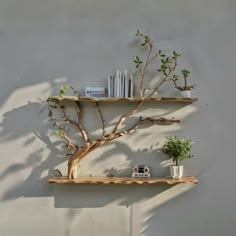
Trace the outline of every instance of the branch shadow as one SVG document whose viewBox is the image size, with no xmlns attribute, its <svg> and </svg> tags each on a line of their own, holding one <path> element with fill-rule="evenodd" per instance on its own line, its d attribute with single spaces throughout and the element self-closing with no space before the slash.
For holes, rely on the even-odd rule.
<svg viewBox="0 0 236 236">
<path fill-rule="evenodd" d="M 22 148 L 26 148 L 29 146 L 36 146 L 34 151 L 31 150 L 30 154 L 26 157 L 24 162 L 18 162 L 11 165 L 0 173 L 0 180 L 4 181 L 18 172 L 30 169 L 29 173 L 25 180 L 19 180 L 17 184 L 10 187 L 3 195 L 2 200 L 7 201 L 22 197 L 46 197 L 50 196 L 54 197 L 54 206 L 57 208 L 97 208 L 106 206 L 115 203 L 121 206 L 129 206 L 142 200 L 151 198 L 173 187 L 169 185 L 155 185 L 155 187 L 148 185 L 132 185 L 132 187 L 124 185 L 49 185 L 47 181 L 48 177 L 51 176 L 55 167 L 60 165 L 68 160 L 64 156 L 60 141 L 50 139 L 48 135 L 49 124 L 44 120 L 47 120 L 47 112 L 46 105 L 39 102 L 31 102 L 25 105 L 7 112 L 3 116 L 3 120 L 0 125 L 0 141 L 4 143 L 26 137 L 22 144 Z M 119 156 L 122 152 L 129 164 L 125 168 L 109 167 L 105 167 L 103 171 L 104 175 L 111 174 L 115 176 L 130 176 L 132 167 L 139 164 L 146 164 L 152 167 L 153 176 L 167 176 L 167 169 L 163 168 L 158 161 L 156 147 L 160 144 L 156 142 L 147 147 L 138 149 L 137 151 L 132 150 L 130 146 L 124 142 L 123 137 L 120 142 L 116 142 L 109 144 L 112 148 L 97 158 L 91 158 L 91 164 L 95 165 L 101 162 L 106 162 L 112 154 Z M 144 137 L 148 139 L 149 133 L 143 133 L 135 137 L 136 140 L 141 142 Z M 171 113 L 165 110 L 166 115 Z M 184 106 L 176 106 L 180 109 Z M 46 155 L 45 148 L 48 152 Z"/>
<path fill-rule="evenodd" d="M 25 137 L 22 146 L 22 150 L 26 150 L 30 146 L 34 147 L 33 152 L 31 149 L 28 156 L 24 156 L 24 162 L 22 158 L 14 159 L 14 163 L 0 172 L 0 180 L 5 182 L 8 178 L 12 178 L 18 172 L 26 171 L 30 169 L 30 173 L 25 180 L 17 179 L 19 183 L 4 193 L 2 200 L 9 200 L 16 199 L 23 196 L 26 197 L 38 197 L 51 196 L 50 187 L 47 182 L 48 176 L 52 175 L 54 167 L 66 161 L 65 157 L 61 156 L 63 152 L 58 148 L 61 142 L 56 141 L 52 143 L 43 127 L 45 125 L 41 116 L 45 116 L 45 109 L 42 109 L 42 104 L 34 102 L 12 110 L 7 112 L 3 116 L 3 120 L 0 125 L 1 130 L 0 135 L 0 143 L 6 143 L 15 139 L 16 143 L 18 139 Z M 50 151 L 45 159 L 45 151 L 46 148 Z M 45 170 L 47 173 L 45 176 Z"/>
<path fill-rule="evenodd" d="M 127 207 L 135 203 L 145 199 L 150 198 L 157 195 L 162 192 L 170 188 L 171 186 L 164 185 L 160 185 L 157 187 L 151 187 L 147 185 L 132 185 L 132 187 L 127 185 L 104 185 L 100 184 L 94 185 L 72 185 L 54 185 L 53 190 L 55 198 L 55 207 L 60 208 L 97 208 L 101 207 L 115 203 L 120 206 L 125 206 Z"/>
<path fill-rule="evenodd" d="M 156 219 L 163 213 L 161 212 L 166 212 L 171 211 L 171 216 L 167 214 L 166 214 L 169 220 L 170 217 L 175 218 L 175 219 L 179 217 L 179 211 L 176 212 L 172 210 L 175 206 L 181 204 L 182 201 L 184 201 L 182 196 L 184 193 L 186 198 L 190 195 L 197 193 L 195 192 L 198 191 L 198 186 L 193 184 L 180 184 L 176 185 L 171 188 L 165 190 L 161 193 L 153 198 L 145 205 L 147 206 L 148 204 L 152 206 L 151 208 L 149 207 L 145 207 L 144 205 L 145 210 L 144 215 L 144 221 L 140 224 L 142 224 L 141 231 L 141 235 L 155 235 L 155 231 L 156 232 L 161 229 L 160 228 L 160 224 L 162 223 L 157 224 L 156 222 L 160 222 L 160 221 Z M 189 227 L 192 224 L 196 224 L 188 217 L 186 217 L 185 222 L 186 224 L 186 220 L 187 220 Z M 172 228 L 173 229 L 169 231 L 171 232 L 176 231 Z M 183 216 L 187 214 L 183 213 Z"/>
</svg>

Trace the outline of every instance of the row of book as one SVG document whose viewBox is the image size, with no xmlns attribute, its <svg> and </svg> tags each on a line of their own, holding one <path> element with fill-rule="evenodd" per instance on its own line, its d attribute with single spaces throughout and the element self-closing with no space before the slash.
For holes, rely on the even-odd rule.
<svg viewBox="0 0 236 236">
<path fill-rule="evenodd" d="M 109 76 L 108 79 L 108 97 L 133 97 L 133 79 L 132 75 L 128 75 L 128 71 L 126 70 L 123 72 L 117 70 L 115 76 Z"/>
</svg>

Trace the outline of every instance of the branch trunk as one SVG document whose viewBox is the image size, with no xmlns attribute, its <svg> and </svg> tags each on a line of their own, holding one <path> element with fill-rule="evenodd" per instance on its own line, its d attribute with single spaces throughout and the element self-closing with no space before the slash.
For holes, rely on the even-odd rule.
<svg viewBox="0 0 236 236">
<path fill-rule="evenodd" d="M 148 122 L 157 123 L 157 124 L 162 123 L 170 124 L 171 123 L 179 123 L 179 120 L 170 119 L 170 120 L 164 118 L 154 119 L 149 117 L 145 118 L 140 117 L 136 124 L 131 127 L 132 128 L 115 133 L 111 133 L 91 143 L 92 142 L 87 142 L 83 147 L 75 151 L 71 157 L 70 158 L 68 164 L 68 173 L 67 175 L 68 179 L 72 179 L 77 178 L 77 164 L 88 154 L 104 144 L 120 137 L 130 134 L 136 130 L 139 126 L 144 124 Z"/>
</svg>

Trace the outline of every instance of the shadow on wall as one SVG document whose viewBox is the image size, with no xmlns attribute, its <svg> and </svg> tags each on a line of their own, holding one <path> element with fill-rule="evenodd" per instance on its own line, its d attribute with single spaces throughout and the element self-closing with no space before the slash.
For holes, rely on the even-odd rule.
<svg viewBox="0 0 236 236">
<path fill-rule="evenodd" d="M 17 142 L 18 139 L 25 137 L 22 148 L 30 147 L 30 155 L 26 156 L 23 162 L 15 159 L 16 163 L 11 165 L 0 174 L 1 181 L 5 180 L 10 176 L 30 169 L 30 173 L 21 184 L 10 186 L 8 190 L 4 193 L 2 200 L 8 201 L 22 197 L 38 197 L 55 196 L 55 207 L 62 208 L 92 208 L 105 206 L 115 202 L 119 205 L 128 206 L 145 199 L 151 198 L 172 187 L 165 185 L 152 186 L 148 185 L 139 186 L 133 185 L 132 188 L 129 186 L 115 186 L 111 185 L 107 186 L 93 185 L 95 186 L 87 185 L 80 186 L 70 185 L 49 185 L 47 182 L 49 176 L 51 176 L 54 168 L 64 162 L 66 163 L 65 151 L 61 147 L 61 141 L 56 140 L 52 141 L 48 135 L 49 124 L 46 122 L 47 118 L 47 108 L 45 103 L 35 102 L 30 102 L 27 104 L 19 107 L 7 112 L 3 115 L 3 120 L 0 126 L 1 129 L 0 134 L 1 135 L 0 142 L 5 143 L 13 141 Z M 130 168 L 142 162 L 143 155 L 150 163 L 155 162 L 156 172 L 166 176 L 167 171 L 160 166 L 161 159 L 157 161 L 156 155 L 156 150 L 151 148 L 152 146 L 134 152 L 127 144 L 120 142 L 113 142 L 106 144 L 113 147 L 107 152 L 102 154 L 91 162 L 95 165 L 101 161 L 107 161 L 110 155 L 118 154 L 122 151 L 125 155 L 128 162 L 129 166 L 123 169 L 109 168 L 104 169 L 105 174 L 111 173 L 118 176 L 125 176 L 130 175 Z M 136 138 L 141 141 L 143 137 L 141 133 Z M 170 114 L 166 110 L 165 114 Z M 147 132 L 145 135 L 148 136 Z"/>
<path fill-rule="evenodd" d="M 3 196 L 3 200 L 8 200 L 18 198 L 24 196 L 33 196 L 37 197 L 50 195 L 50 189 L 47 183 L 47 177 L 42 177 L 44 171 L 48 171 L 49 176 L 55 166 L 67 160 L 61 156 L 61 151 L 57 148 L 59 141 L 52 144 L 44 129 L 42 127 L 42 120 L 39 119 L 42 107 L 42 103 L 30 103 L 26 105 L 5 113 L 3 117 L 4 118 L 0 126 L 1 130 L 0 134 L 1 136 L 0 141 L 1 143 L 13 141 L 18 142 L 16 141 L 22 137 L 27 137 L 24 141 L 22 148 L 26 150 L 26 146 L 32 146 L 30 153 L 28 157 L 19 156 L 13 160 L 17 163 L 11 165 L 0 174 L 1 181 L 24 170 L 31 169 L 31 173 L 22 184 L 17 185 L 7 191 Z M 44 158 L 46 147 L 50 151 L 47 158 Z"/>
<path fill-rule="evenodd" d="M 10 155 L 6 158 L 12 158 L 9 166 L 0 173 L 0 181 L 7 181 L 8 178 L 17 178 L 17 184 L 7 184 L 2 196 L 2 201 L 9 201 L 24 197 L 54 197 L 54 204 L 55 208 L 68 208 L 67 229 L 69 233 L 73 221 L 74 222 L 82 215 L 84 210 L 89 209 L 100 208 L 109 210 L 111 205 L 115 205 L 122 206 L 130 211 L 130 217 L 133 217 L 132 206 L 141 202 L 149 201 L 149 199 L 156 199 L 159 205 L 155 202 L 151 205 L 155 209 L 146 209 L 149 216 L 148 220 L 143 224 L 146 232 L 148 226 L 153 231 L 152 221 L 152 217 L 155 218 L 157 209 L 168 200 L 168 197 L 173 188 L 179 195 L 183 191 L 171 185 L 132 185 L 132 187 L 128 185 L 58 185 L 48 184 L 48 178 L 52 175 L 54 168 L 63 163 L 65 167 L 68 159 L 65 156 L 64 144 L 59 140 L 50 137 L 51 127 L 48 123 L 48 112 L 46 102 L 30 102 L 5 113 L 0 124 L 0 143 L 9 145 L 16 143 L 23 139 L 22 147 L 24 155 L 23 157 L 15 158 L 16 151 L 12 151 L 14 155 Z M 103 146 L 109 150 L 105 152 L 98 151 L 99 155 L 94 158 L 91 155 L 90 165 L 96 168 L 102 162 L 106 163 L 111 156 L 119 159 L 121 152 L 123 156 L 122 161 L 125 160 L 125 164 L 122 168 L 115 166 L 104 165 L 103 173 L 118 176 L 130 176 L 130 171 L 132 166 L 143 163 L 145 155 L 145 163 L 149 163 L 154 173 L 163 176 L 167 175 L 167 168 L 163 168 L 161 164 L 163 159 L 157 157 L 157 152 L 156 148 L 159 144 L 156 139 L 152 140 L 146 126 L 140 128 L 134 136 L 129 134 L 129 141 L 133 141 L 137 146 L 145 140 L 151 140 L 146 146 L 138 149 L 132 147 L 126 143 L 126 137 L 122 138 L 117 141 L 109 143 Z M 161 116 L 168 116 L 172 117 L 172 111 L 166 109 L 166 105 L 158 106 L 161 111 Z M 177 105 L 170 108 L 176 111 L 182 109 L 184 105 Z M 169 132 L 163 129 L 162 134 Z M 174 116 L 179 119 L 177 112 Z M 144 113 L 147 117 L 150 114 Z M 152 126 L 152 130 L 156 127 Z M 99 128 L 95 127 L 95 131 Z M 18 179 L 22 179 L 21 183 Z M 162 201 L 157 199 L 165 199 Z M 186 115 L 187 117 L 191 112 Z"/>
<path fill-rule="evenodd" d="M 184 224 L 188 223 L 189 228 L 194 228 L 196 224 L 192 219 L 189 212 L 184 212 L 178 209 L 174 212 L 173 209 L 182 207 L 182 201 L 187 201 L 191 209 L 192 201 L 188 202 L 185 197 L 181 196 L 187 192 L 187 195 L 194 195 L 199 190 L 197 185 L 189 184 L 180 184 L 172 187 L 163 192 L 149 200 L 145 203 L 143 207 L 144 215 L 142 224 L 141 235 L 155 235 L 156 232 L 163 232 L 162 226 L 162 222 L 160 220 L 160 215 L 164 216 L 163 221 L 174 219 L 176 221 L 173 226 L 173 223 L 169 229 L 172 235 L 173 232 L 180 232 L 174 230 L 176 222 L 180 221 L 180 222 L 184 221 L 183 225 Z M 166 203 L 169 205 L 166 207 Z"/>
</svg>

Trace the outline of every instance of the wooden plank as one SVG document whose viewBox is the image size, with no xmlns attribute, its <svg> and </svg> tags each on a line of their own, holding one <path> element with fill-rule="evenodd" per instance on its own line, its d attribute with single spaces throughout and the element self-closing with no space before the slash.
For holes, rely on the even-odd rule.
<svg viewBox="0 0 236 236">
<path fill-rule="evenodd" d="M 140 102 L 144 100 L 144 98 L 137 98 L 139 97 L 133 98 L 126 98 L 106 97 L 100 98 L 96 97 L 90 97 L 66 96 L 62 96 L 64 97 L 58 96 L 53 96 L 48 98 L 48 101 L 55 102 L 59 101 L 60 102 L 74 102 L 78 101 L 85 102 Z M 167 102 L 186 103 L 192 103 L 198 100 L 198 98 L 191 98 L 171 97 L 158 97 L 156 98 L 151 98 L 146 101 L 147 102 Z"/>
<path fill-rule="evenodd" d="M 68 179 L 68 178 L 64 176 L 62 177 L 53 177 L 49 178 L 48 182 L 50 183 L 63 184 L 175 184 L 182 183 L 197 184 L 198 180 L 194 177 L 184 177 L 180 179 L 173 179 L 169 177 L 151 178 L 138 178 L 120 177 L 116 177 L 96 176 L 91 176 L 93 177 L 87 176 L 82 176 L 75 179 Z"/>
</svg>

